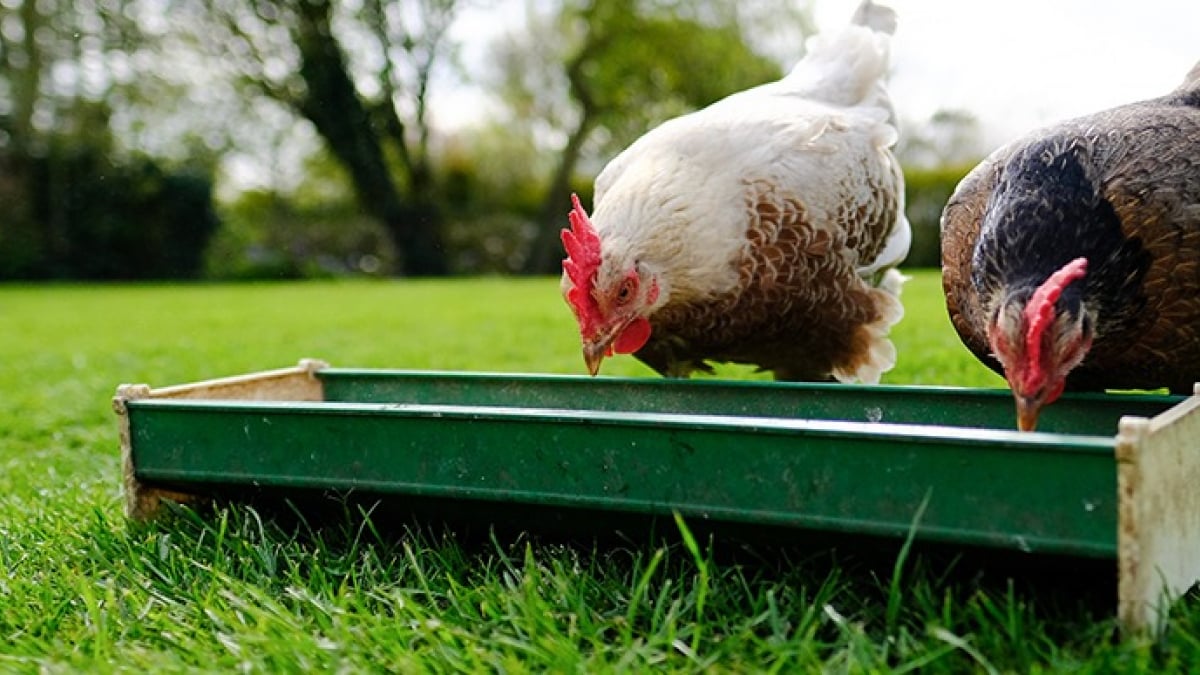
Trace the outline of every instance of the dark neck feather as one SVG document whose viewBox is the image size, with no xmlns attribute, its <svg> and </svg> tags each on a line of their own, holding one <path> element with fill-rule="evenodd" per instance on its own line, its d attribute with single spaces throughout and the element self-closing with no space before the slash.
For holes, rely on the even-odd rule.
<svg viewBox="0 0 1200 675">
<path fill-rule="evenodd" d="M 1140 285 L 1150 260 L 1137 237 L 1126 237 L 1119 216 L 1103 194 L 1091 163 L 1091 144 L 1087 138 L 1058 135 L 1033 143 L 1018 152 L 1006 165 L 986 209 L 973 261 L 973 282 L 983 297 L 1001 301 L 1020 293 L 1027 299 L 1034 289 L 1069 261 L 1082 256 L 1090 261 L 1087 277 L 1067 287 L 1059 302 L 1060 307 L 1077 313 L 1081 304 L 1103 317 L 1110 314 L 1116 322 L 1130 308 L 1141 304 Z"/>
</svg>

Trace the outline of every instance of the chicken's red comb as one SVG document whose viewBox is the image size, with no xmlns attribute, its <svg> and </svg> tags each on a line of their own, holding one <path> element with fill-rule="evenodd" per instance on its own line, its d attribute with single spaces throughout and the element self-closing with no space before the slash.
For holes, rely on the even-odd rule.
<svg viewBox="0 0 1200 675">
<path fill-rule="evenodd" d="M 590 333 L 592 327 L 599 317 L 599 307 L 591 293 L 593 278 L 601 263 L 600 240 L 576 194 L 571 195 L 573 209 L 569 214 L 570 230 L 564 228 L 561 233 L 562 242 L 567 253 L 567 258 L 563 260 L 562 266 L 572 285 L 566 296 L 580 323 L 581 332 Z"/>
<path fill-rule="evenodd" d="M 1046 329 L 1053 321 L 1055 304 L 1063 291 L 1069 284 L 1085 276 L 1087 269 L 1087 259 L 1082 256 L 1071 261 L 1054 273 L 1034 291 L 1025 307 L 1024 314 L 1027 327 L 1026 338 L 1026 354 L 1029 366 L 1025 376 L 1025 386 L 1027 391 L 1034 391 L 1038 389 L 1047 376 L 1041 365 L 1042 340 Z"/>
</svg>

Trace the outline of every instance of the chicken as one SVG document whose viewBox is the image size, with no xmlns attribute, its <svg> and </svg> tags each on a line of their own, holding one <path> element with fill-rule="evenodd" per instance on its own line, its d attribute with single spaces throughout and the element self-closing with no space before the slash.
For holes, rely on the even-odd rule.
<svg viewBox="0 0 1200 675">
<path fill-rule="evenodd" d="M 1200 377 L 1200 67 L 1198 63 L 1181 86 L 1167 96 L 1122 106 L 1039 130 L 999 148 L 961 181 L 941 217 L 943 280 L 950 319 L 962 340 L 978 358 L 1006 377 L 1015 399 L 1018 429 L 1035 430 L 1040 410 L 1067 389 L 1165 389 L 1187 393 Z"/>
<path fill-rule="evenodd" d="M 903 178 L 890 149 L 898 137 L 893 111 L 883 83 L 895 13 L 868 1 L 859 7 L 850 25 L 835 35 L 814 37 L 804 58 L 783 79 L 732 95 L 706 108 L 666 122 L 645 134 L 611 161 L 596 179 L 594 212 L 590 219 L 575 196 L 563 242 L 569 256 L 563 261 L 562 292 L 578 321 L 586 366 L 594 376 L 606 354 L 631 353 L 664 376 L 685 377 L 697 370 L 712 370 L 706 361 L 754 364 L 782 379 L 876 382 L 896 361 L 888 331 L 904 314 L 898 296 L 903 277 L 894 268 L 907 254 L 911 236 L 903 211 Z"/>
</svg>

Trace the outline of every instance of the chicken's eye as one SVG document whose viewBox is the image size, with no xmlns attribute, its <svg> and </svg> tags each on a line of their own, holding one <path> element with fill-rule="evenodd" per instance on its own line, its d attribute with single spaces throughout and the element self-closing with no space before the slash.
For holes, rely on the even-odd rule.
<svg viewBox="0 0 1200 675">
<path fill-rule="evenodd" d="M 619 305 L 627 304 L 632 298 L 634 294 L 634 281 L 631 279 L 627 279 L 622 284 L 618 291 L 616 300 Z"/>
</svg>

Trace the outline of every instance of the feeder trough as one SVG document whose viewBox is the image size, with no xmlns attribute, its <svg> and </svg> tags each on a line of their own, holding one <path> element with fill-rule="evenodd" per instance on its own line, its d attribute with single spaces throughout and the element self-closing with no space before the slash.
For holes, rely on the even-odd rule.
<svg viewBox="0 0 1200 675">
<path fill-rule="evenodd" d="M 1115 562 L 1119 618 L 1125 630 L 1159 629 L 1169 603 L 1200 579 L 1200 392 L 1192 397 L 1127 394 L 1066 395 L 1043 413 L 1038 433 L 1017 433 L 1008 391 L 916 386 L 868 386 L 346 369 L 306 359 L 299 366 L 163 388 L 122 384 L 115 396 L 125 468 L 128 516 L 150 518 L 165 498 L 174 501 L 257 490 L 356 492 L 394 497 L 407 503 L 468 504 L 483 512 L 516 506 L 569 521 L 578 530 L 602 527 L 603 520 L 577 514 L 667 516 L 741 527 L 772 527 L 807 536 L 906 537 L 947 545 Z"/>
</svg>

